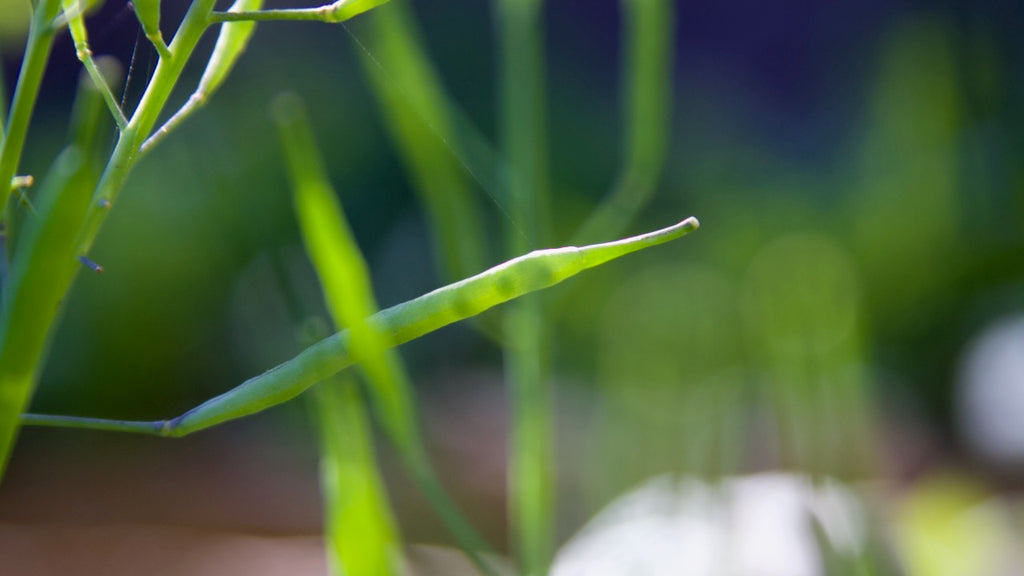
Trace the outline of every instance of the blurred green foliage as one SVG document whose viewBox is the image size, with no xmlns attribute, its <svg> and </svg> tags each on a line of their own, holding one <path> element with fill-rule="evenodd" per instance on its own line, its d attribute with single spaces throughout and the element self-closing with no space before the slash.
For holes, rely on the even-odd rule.
<svg viewBox="0 0 1024 576">
<path fill-rule="evenodd" d="M 813 35 L 805 49 L 828 64 L 804 73 L 819 89 L 812 105 L 800 110 L 800 87 L 784 82 L 765 87 L 739 61 L 763 48 L 754 39 L 734 49 L 680 35 L 671 94 L 674 113 L 659 120 L 668 140 L 664 176 L 632 230 L 658 226 L 694 212 L 705 228 L 689 241 L 600 270 L 554 290 L 552 358 L 560 381 L 579 382 L 596 407 L 587 413 L 586 509 L 592 510 L 638 480 L 660 472 L 685 470 L 716 476 L 769 466 L 788 466 L 857 479 L 885 474 L 908 477 L 921 471 L 885 464 L 902 433 L 891 421 L 921 413 L 923 433 L 947 450 L 957 450 L 952 386 L 960 352 L 983 323 L 1021 308 L 1024 271 L 1020 265 L 1023 179 L 1019 41 L 991 18 L 900 6 L 866 16 L 872 27 L 858 42 L 832 43 Z M 486 151 L 462 139 L 465 124 L 480 138 L 495 141 L 493 21 L 478 3 L 437 2 L 415 5 L 433 68 L 409 69 L 396 28 L 409 25 L 396 15 L 357 19 L 345 29 L 296 24 L 261 27 L 248 53 L 208 107 L 140 164 L 93 254 L 107 273 L 78 278 L 34 407 L 38 411 L 90 413 L 136 418 L 168 416 L 282 359 L 292 342 L 258 320 L 267 276 L 251 272 L 271 255 L 293 253 L 298 243 L 283 166 L 265 108 L 282 88 L 302 93 L 314 111 L 332 182 L 344 182 L 343 200 L 385 306 L 421 293 L 477 265 L 491 264 L 509 208 L 491 184 Z M 613 183 L 616 158 L 629 139 L 619 119 L 618 46 L 603 36 L 586 45 L 570 22 L 593 16 L 596 30 L 614 30 L 619 18 L 608 9 L 570 4 L 551 8 L 548 60 L 552 243 L 567 243 Z M 497 370 L 495 347 L 483 336 L 462 328 L 404 347 L 415 382 L 453 368 Z M 67 102 L 51 89 L 24 163 L 31 167 L 46 165 Z M 423 205 L 416 191 L 430 188 L 473 199 L 480 217 L 449 212 L 451 204 Z M 429 221 L 483 230 L 481 244 L 461 245 Z M 11 38 L 14 14 L 24 3 L 0 1 L 0 38 Z M 931 524 L 927 501 L 908 503 L 908 524 Z M 146 76 L 154 58 L 141 46 L 130 74 Z M 395 147 L 388 132 L 422 139 L 423 147 Z M 770 97 L 773 89 L 798 104 L 781 105 Z M 678 3 L 678 22 L 696 17 Z M 848 30 L 834 21 L 820 35 Z"/>
</svg>

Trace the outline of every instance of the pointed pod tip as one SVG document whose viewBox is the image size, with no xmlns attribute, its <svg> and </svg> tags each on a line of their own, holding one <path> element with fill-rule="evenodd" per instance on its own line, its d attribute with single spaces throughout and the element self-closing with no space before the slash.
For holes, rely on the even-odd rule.
<svg viewBox="0 0 1024 576">
<path fill-rule="evenodd" d="M 579 251 L 587 254 L 588 263 L 586 267 L 592 267 L 620 256 L 677 239 L 699 228 L 699 222 L 696 218 L 691 216 L 671 226 L 643 234 L 611 242 L 581 247 Z"/>
<path fill-rule="evenodd" d="M 700 223 L 696 217 L 692 216 L 686 218 L 674 225 L 636 237 L 638 239 L 642 238 L 652 240 L 658 243 L 678 238 L 696 230 L 700 227 Z"/>
</svg>

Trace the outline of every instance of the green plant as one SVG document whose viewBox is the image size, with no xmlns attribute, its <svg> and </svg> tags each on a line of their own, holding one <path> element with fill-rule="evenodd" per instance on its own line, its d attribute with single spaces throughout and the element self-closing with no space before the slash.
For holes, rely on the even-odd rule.
<svg viewBox="0 0 1024 576">
<path fill-rule="evenodd" d="M 113 78 L 91 54 L 83 15 L 91 7 L 82 0 L 39 0 L 35 5 L 26 51 L 0 146 L 0 197 L 11 248 L 0 319 L 0 474 L 4 469 L 20 425 L 29 424 L 181 436 L 279 404 L 326 380 L 315 401 L 323 438 L 324 484 L 335 565 L 343 572 L 393 573 L 397 538 L 376 472 L 361 398 L 351 385 L 332 381 L 348 365 L 359 364 L 377 417 L 416 480 L 458 540 L 485 573 L 491 569 L 479 553 L 488 547 L 450 502 L 433 473 L 420 438 L 411 387 L 393 347 L 507 301 L 547 287 L 614 258 L 682 236 L 698 227 L 692 217 L 662 230 L 614 242 L 528 252 L 548 243 L 539 0 L 498 2 L 503 42 L 502 151 L 506 170 L 490 180 L 509 208 L 508 255 L 529 253 L 405 303 L 378 312 L 361 255 L 319 163 L 313 140 L 294 101 L 283 100 L 278 117 L 306 247 L 319 275 L 335 326 L 346 329 L 314 342 L 298 356 L 175 418 L 151 422 L 24 414 L 39 375 L 62 302 L 116 200 L 136 162 L 193 113 L 220 87 L 252 37 L 256 20 L 310 20 L 339 23 L 383 3 L 378 0 L 344 1 L 309 9 L 262 10 L 262 0 L 237 0 L 227 12 L 214 11 L 214 0 L 194 0 L 169 44 L 164 44 L 156 1 L 137 2 L 136 9 L 143 30 L 159 54 L 159 62 L 135 111 L 127 117 L 114 96 Z M 503 319 L 510 380 L 514 391 L 513 520 L 524 573 L 544 574 L 552 551 L 551 413 L 544 354 L 549 341 L 545 301 L 531 296 L 506 312 Z M 480 255 L 464 248 L 479 239 L 458 237 L 474 225 L 464 195 L 440 202 L 430 200 L 451 193 L 441 179 L 452 177 L 452 165 L 439 169 L 435 160 L 446 155 L 412 144 L 418 120 L 427 119 L 434 131 L 447 131 L 460 122 L 409 30 L 412 21 L 396 7 L 389 20 L 381 18 L 382 36 L 405 75 L 395 83 L 433 89 L 434 98 L 394 98 L 378 76 L 378 93 L 430 206 L 449 277 L 479 270 Z M 620 229 L 649 196 L 661 164 L 664 133 L 643 131 L 664 108 L 668 1 L 630 0 L 633 79 L 628 116 L 634 128 L 623 182 L 582 236 L 597 236 L 603 228 Z M 86 72 L 70 142 L 41 183 L 35 211 L 16 219 L 10 195 L 26 181 L 16 176 L 48 56 L 57 32 L 67 26 Z M 204 32 L 219 25 L 220 33 L 195 92 L 161 127 L 156 124 Z M 119 133 L 115 149 L 107 156 L 101 144 L 103 108 L 107 108 Z M 489 148 L 475 140 L 472 146 L 456 143 L 451 149 L 462 158 Z M 376 534 L 374 547 L 354 547 L 352 534 Z M 644 44 L 648 27 L 661 42 Z M 338 473 L 341 468 L 360 471 L 357 477 Z M 660 66 L 641 66 L 653 55 Z M 353 499 L 352 492 L 373 496 Z"/>
</svg>

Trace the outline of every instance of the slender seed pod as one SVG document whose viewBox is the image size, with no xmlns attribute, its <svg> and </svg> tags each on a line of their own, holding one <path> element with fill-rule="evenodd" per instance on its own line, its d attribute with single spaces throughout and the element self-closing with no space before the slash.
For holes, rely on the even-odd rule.
<svg viewBox="0 0 1024 576">
<path fill-rule="evenodd" d="M 696 229 L 699 225 L 696 219 L 689 218 L 673 226 L 633 238 L 578 248 L 572 247 L 535 251 L 501 264 L 482 273 L 379 312 L 368 320 L 388 336 L 389 345 L 396 346 L 525 294 L 551 286 L 587 269 L 635 251 L 676 239 Z M 293 398 L 320 380 L 353 364 L 348 331 L 342 331 L 308 348 L 297 356 L 166 423 L 164 427 L 167 435 L 180 436 L 230 420 L 253 414 Z"/>
<path fill-rule="evenodd" d="M 387 2 L 389 0 L 339 0 L 326 7 L 324 21 L 332 23 L 342 22 Z"/>
<path fill-rule="evenodd" d="M 160 0 L 132 0 L 132 4 L 137 18 L 141 25 L 144 33 L 149 39 L 155 43 L 163 44 L 163 40 L 160 28 Z"/>
<path fill-rule="evenodd" d="M 29 219 L 20 233 L 0 311 L 0 470 L 2 470 L 16 435 L 19 414 L 24 410 L 34 388 L 59 305 L 71 283 L 78 265 L 74 250 L 74 240 L 88 207 L 94 179 L 83 154 L 73 147 L 60 155 L 44 182 L 37 205 L 39 211 Z"/>
<path fill-rule="evenodd" d="M 16 434 L 19 414 L 24 410 L 34 388 L 60 306 L 80 265 L 75 241 L 85 219 L 96 182 L 96 172 L 93 159 L 97 147 L 103 146 L 101 119 L 104 114 L 103 100 L 89 76 L 83 75 L 77 92 L 70 136 L 71 144 L 58 158 L 44 179 L 36 203 L 37 211 L 26 218 L 19 232 L 0 314 L 0 476 Z"/>
<path fill-rule="evenodd" d="M 377 313 L 367 320 L 388 336 L 388 345 L 396 346 L 525 294 L 554 285 L 580 272 L 625 255 L 679 238 L 697 229 L 699 224 L 696 218 L 690 217 L 672 226 L 645 234 L 612 242 L 581 247 L 569 247 L 535 251 L 498 265 L 482 273 L 436 290 Z M 254 414 L 294 398 L 318 382 L 352 365 L 355 361 L 351 353 L 349 332 L 345 329 L 307 348 L 295 357 L 170 420 L 146 421 L 127 421 L 67 416 L 26 414 L 22 416 L 23 424 L 30 425 L 109 430 L 173 437 L 180 437 L 232 420 Z"/>
<path fill-rule="evenodd" d="M 215 46 L 196 89 L 183 106 L 178 110 L 144 142 L 140 149 L 140 153 L 145 154 L 185 120 L 205 104 L 210 97 L 221 85 L 245 50 L 255 30 L 255 21 L 240 21 L 238 22 L 223 22 Z M 249 12 L 259 10 L 263 4 L 263 0 L 235 0 L 227 13 Z"/>
<path fill-rule="evenodd" d="M 84 59 L 88 55 L 92 55 L 88 47 L 88 35 L 84 15 L 85 11 L 84 0 L 62 0 L 62 6 L 64 13 L 68 19 L 68 29 L 74 43 L 77 55 L 80 60 Z"/>
<path fill-rule="evenodd" d="M 207 97 L 221 85 L 247 46 L 250 38 L 255 30 L 255 22 L 238 22 L 223 24 L 212 54 L 201 78 L 196 92 Z M 238 12 L 258 10 L 262 8 L 263 0 L 236 0 L 227 12 Z"/>
</svg>

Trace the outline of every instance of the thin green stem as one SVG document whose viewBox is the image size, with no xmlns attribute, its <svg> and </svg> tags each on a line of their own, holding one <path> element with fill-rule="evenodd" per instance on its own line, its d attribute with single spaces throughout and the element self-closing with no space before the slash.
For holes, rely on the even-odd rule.
<svg viewBox="0 0 1024 576">
<path fill-rule="evenodd" d="M 21 415 L 20 419 L 22 425 L 106 431 L 121 432 L 162 436 L 171 436 L 167 421 L 135 421 L 52 415 L 42 415 L 26 413 Z"/>
<path fill-rule="evenodd" d="M 183 106 L 142 144 L 139 154 L 144 155 L 171 132 L 203 106 L 211 95 L 219 88 L 245 50 L 255 30 L 255 24 L 251 22 L 223 23 L 212 54 L 196 89 Z M 263 0 L 236 0 L 228 11 L 234 12 L 261 7 Z"/>
<path fill-rule="evenodd" d="M 116 97 L 113 93 L 104 75 L 98 67 L 92 55 L 91 51 L 86 51 L 76 48 L 76 53 L 90 77 L 99 90 L 104 102 L 108 109 L 117 126 L 119 131 L 123 131 L 127 129 L 128 121 L 123 112 Z"/>
<path fill-rule="evenodd" d="M 56 311 L 81 266 L 79 260 L 86 255 L 113 201 L 125 183 L 143 138 L 152 128 L 186 62 L 206 28 L 215 0 L 194 0 L 172 43 L 173 58 L 160 61 L 138 108 L 120 138 L 98 185 L 93 188 L 94 180 L 85 161 L 83 168 L 64 177 L 62 187 L 75 198 L 87 201 L 78 214 L 78 203 L 64 202 L 69 208 L 58 210 L 44 210 L 38 227 L 45 231 L 39 249 L 63 254 L 65 235 L 70 235 L 70 251 L 74 256 L 56 258 L 28 253 L 19 261 L 20 247 L 13 263 L 12 275 L 25 273 L 25 289 L 10 288 L 11 296 L 5 291 L 4 311 L 0 328 L 0 478 L 18 431 L 19 417 L 29 402 L 49 335 L 56 319 Z M 0 160 L 0 182 L 9 182 L 20 153 L 32 104 L 19 105 L 30 92 L 34 98 L 40 78 L 30 79 L 33 69 L 41 77 L 53 32 L 53 15 L 60 5 L 60 0 L 40 0 L 30 33 L 30 44 L 15 99 L 16 103 Z M 33 306 L 23 305 L 13 301 L 19 291 Z M 91 195 L 80 190 L 86 184 L 96 192 Z M 0 192 L 6 201 L 10 190 L 5 186 Z M 49 34 L 47 41 L 33 38 Z M 27 244 L 26 251 L 37 249 Z"/>
<path fill-rule="evenodd" d="M 460 166 L 454 150 L 464 148 L 464 142 L 459 142 L 453 124 L 450 102 L 438 73 L 429 60 L 411 5 L 406 1 L 394 1 L 368 16 L 371 34 L 368 48 L 360 51 L 364 71 L 368 77 L 394 143 L 428 215 L 444 278 L 449 281 L 464 277 L 483 266 L 486 244 L 482 221 L 464 168 Z M 353 40 L 363 46 L 353 34 Z"/>
<path fill-rule="evenodd" d="M 86 220 L 79 235 L 78 252 L 83 255 L 88 253 L 110 209 L 124 185 L 137 158 L 142 144 L 153 128 L 175 85 L 186 63 L 209 24 L 209 17 L 216 0 L 194 0 L 170 46 L 171 57 L 160 60 L 154 71 L 153 77 L 127 127 L 122 133 L 100 181 Z"/>
<path fill-rule="evenodd" d="M 6 76 L 2 66 L 0 66 L 0 147 L 2 147 L 2 143 L 4 139 L 7 114 L 7 89 Z M 0 49 L 0 62 L 3 61 L 2 49 Z"/>
<path fill-rule="evenodd" d="M 622 168 L 616 183 L 606 199 L 596 208 L 574 237 L 575 242 L 585 243 L 619 235 L 647 203 L 655 191 L 665 160 L 671 115 L 672 57 L 674 12 L 672 0 L 622 0 L 624 11 L 624 31 L 626 50 L 622 71 L 626 94 L 623 121 L 627 135 Z"/>
<path fill-rule="evenodd" d="M 153 36 L 147 35 L 147 38 L 154 47 L 157 52 L 160 59 L 165 59 L 173 57 L 173 54 L 166 43 L 161 36 Z"/>
<path fill-rule="evenodd" d="M 17 171 L 42 79 L 53 43 L 56 30 L 52 24 L 60 8 L 60 0 L 40 0 L 36 6 L 31 22 L 26 48 L 3 140 L 0 144 L 0 203 L 0 221 L 4 220 L 4 212 L 11 192 L 9 183 Z"/>
<path fill-rule="evenodd" d="M 212 12 L 211 17 L 211 22 L 216 23 L 239 22 L 289 21 L 313 21 L 326 22 L 327 5 L 315 8 L 295 9 L 278 9 L 231 12 Z"/>
<path fill-rule="evenodd" d="M 544 304 L 538 294 L 523 299 L 509 310 L 505 319 L 505 361 L 511 401 L 511 425 L 509 455 L 509 502 L 513 541 L 518 554 L 521 573 L 530 576 L 546 575 L 553 550 L 554 528 L 555 459 L 553 455 L 553 402 L 548 367 L 549 329 L 544 320 Z M 510 252 L 517 253 L 543 243 L 547 228 L 547 179 L 543 68 L 543 47 L 541 25 L 542 0 L 498 0 L 501 49 L 502 147 L 508 166 L 508 186 L 512 219 L 516 226 L 508 233 Z"/>
<path fill-rule="evenodd" d="M 257 10 L 214 12 L 211 16 L 213 22 L 270 21 L 316 21 L 328 23 L 339 23 L 387 2 L 389 0 L 338 0 L 330 4 L 311 8 Z"/>
<path fill-rule="evenodd" d="M 84 13 L 89 7 L 84 0 L 63 0 L 64 11 L 59 20 L 66 21 L 71 36 L 75 47 L 77 57 L 82 63 L 93 82 L 97 90 L 100 90 L 104 100 L 120 131 L 126 130 L 127 120 L 107 80 L 107 76 L 103 74 L 97 65 L 88 42 L 88 34 L 84 18 Z"/>
</svg>

